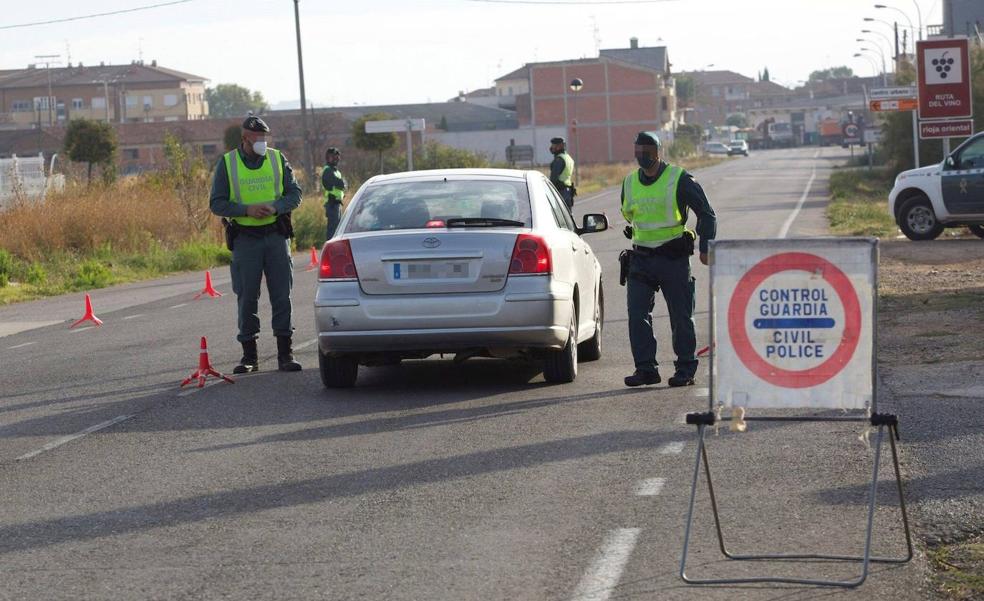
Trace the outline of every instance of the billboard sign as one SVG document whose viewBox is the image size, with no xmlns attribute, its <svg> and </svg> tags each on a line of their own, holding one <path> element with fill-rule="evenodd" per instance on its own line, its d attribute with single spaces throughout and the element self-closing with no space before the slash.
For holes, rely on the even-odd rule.
<svg viewBox="0 0 984 601">
<path fill-rule="evenodd" d="M 920 119 L 968 118 L 973 116 L 970 65 L 967 38 L 947 38 L 936 40 L 923 40 L 917 42 L 917 54 L 919 99 L 918 106 Z"/>
</svg>

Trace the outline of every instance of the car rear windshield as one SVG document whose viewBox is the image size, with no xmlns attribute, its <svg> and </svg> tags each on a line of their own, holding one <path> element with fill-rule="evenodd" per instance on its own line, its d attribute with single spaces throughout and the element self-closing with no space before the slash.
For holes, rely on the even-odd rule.
<svg viewBox="0 0 984 601">
<path fill-rule="evenodd" d="M 387 182 L 371 186 L 363 192 L 345 229 L 346 233 L 431 227 L 441 227 L 450 219 L 472 219 L 477 218 L 507 220 L 521 222 L 527 227 L 532 227 L 529 195 L 525 181 L 441 179 L 409 182 Z"/>
</svg>

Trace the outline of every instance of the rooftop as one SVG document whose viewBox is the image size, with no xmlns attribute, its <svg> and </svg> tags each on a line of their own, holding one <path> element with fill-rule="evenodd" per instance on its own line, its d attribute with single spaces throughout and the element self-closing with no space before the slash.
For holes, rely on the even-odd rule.
<svg viewBox="0 0 984 601">
<path fill-rule="evenodd" d="M 172 83 L 185 81 L 196 82 L 209 81 L 203 77 L 159 66 L 153 60 L 150 65 L 140 62 L 135 62 L 128 65 L 109 65 L 85 66 L 81 64 L 65 67 L 53 67 L 49 69 L 39 65 L 21 69 L 0 70 L 0 88 L 19 88 L 47 86 L 49 74 L 53 86 L 86 85 L 101 81 L 133 83 Z"/>
</svg>

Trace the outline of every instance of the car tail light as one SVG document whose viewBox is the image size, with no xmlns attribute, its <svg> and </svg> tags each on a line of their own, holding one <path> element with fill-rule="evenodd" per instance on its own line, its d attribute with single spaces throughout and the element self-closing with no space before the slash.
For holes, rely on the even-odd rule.
<svg viewBox="0 0 984 601">
<path fill-rule="evenodd" d="M 516 239 L 510 264 L 509 274 L 550 274 L 552 266 L 550 251 L 542 237 L 530 234 L 519 234 Z"/>
<path fill-rule="evenodd" d="M 324 279 L 347 278 L 354 278 L 358 277 L 349 241 L 344 239 L 326 243 L 322 249 L 319 273 L 319 278 Z"/>
<path fill-rule="evenodd" d="M 427 228 L 442 228 L 446 227 L 445 221 L 441 220 L 428 220 L 425 226 Z"/>
</svg>

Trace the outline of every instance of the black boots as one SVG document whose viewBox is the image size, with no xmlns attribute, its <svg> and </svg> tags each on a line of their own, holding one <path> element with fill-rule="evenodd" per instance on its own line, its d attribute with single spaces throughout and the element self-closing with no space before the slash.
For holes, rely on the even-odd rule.
<svg viewBox="0 0 984 601">
<path fill-rule="evenodd" d="M 289 336 L 277 336 L 278 357 L 278 370 L 290 372 L 301 371 L 302 367 L 294 358 L 292 352 L 292 338 Z"/>
<path fill-rule="evenodd" d="M 658 371 L 645 371 L 637 369 L 633 374 L 624 378 L 624 382 L 626 386 L 633 387 L 644 385 L 651 385 L 660 383 L 661 379 Z"/>
<path fill-rule="evenodd" d="M 241 342 L 243 349 L 243 356 L 238 364 L 233 370 L 233 374 L 243 374 L 258 371 L 258 362 L 257 343 L 255 339 Z"/>
</svg>

